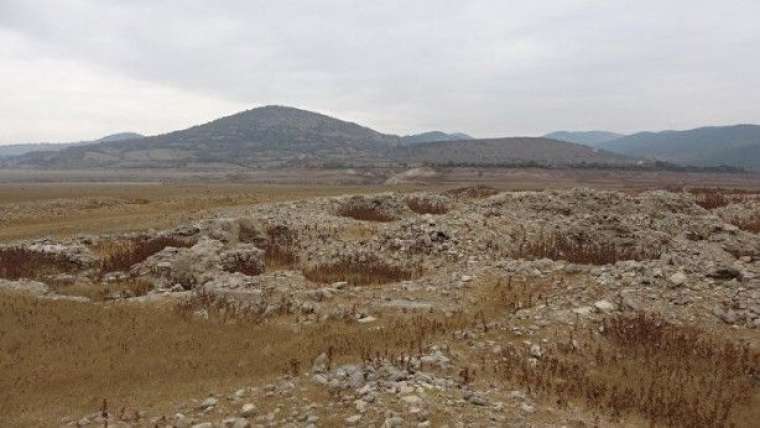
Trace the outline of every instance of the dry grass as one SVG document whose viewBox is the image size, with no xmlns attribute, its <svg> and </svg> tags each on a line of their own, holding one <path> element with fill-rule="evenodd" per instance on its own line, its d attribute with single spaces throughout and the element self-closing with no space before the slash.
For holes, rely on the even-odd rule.
<svg viewBox="0 0 760 428">
<path fill-rule="evenodd" d="M 0 293 L 0 374 L 0 413 L 7 426 L 53 426 L 62 416 L 76 416 L 98 410 L 105 398 L 111 409 L 150 409 L 153 414 L 173 411 L 178 401 L 206 396 L 211 391 L 226 391 L 263 382 L 298 368 L 307 368 L 319 353 L 329 353 L 331 364 L 401 358 L 405 355 L 418 355 L 431 341 L 447 337 L 455 330 L 485 325 L 486 316 L 503 313 L 505 308 L 523 306 L 529 300 L 527 287 L 499 281 L 492 287 L 483 287 L 477 304 L 451 316 L 433 314 L 405 317 L 385 316 L 371 328 L 352 322 L 330 321 L 312 325 L 295 325 L 285 311 L 274 319 L 264 320 L 231 310 L 232 305 L 212 299 L 201 299 L 181 307 L 120 303 L 106 306 L 64 301 L 39 300 L 21 295 Z M 199 308 L 211 308 L 208 321 L 188 315 Z"/>
<path fill-rule="evenodd" d="M 421 273 L 419 269 L 409 269 L 389 264 L 376 257 L 368 256 L 363 259 L 356 257 L 346 257 L 334 262 L 324 263 L 307 267 L 303 271 L 305 278 L 312 282 L 323 283 L 330 283 L 344 281 L 354 285 L 375 285 L 408 280 L 418 277 Z"/>
<path fill-rule="evenodd" d="M 0 239 L 22 239 L 46 236 L 64 237 L 79 233 L 105 233 L 167 228 L 210 217 L 220 209 L 269 202 L 277 202 L 302 199 L 313 197 L 377 192 L 390 190 L 385 186 L 235 184 L 230 183 L 198 184 L 180 184 L 69 183 L 65 184 L 0 184 Z M 402 191 L 417 190 L 417 186 L 399 186 L 392 189 Z"/>
<path fill-rule="evenodd" d="M 548 258 L 554 260 L 563 260 L 573 263 L 598 265 L 613 264 L 619 261 L 630 260 L 639 261 L 657 259 L 661 256 L 661 248 L 655 247 L 642 248 L 638 247 L 621 247 L 609 242 L 598 242 L 577 240 L 560 232 L 555 232 L 548 235 L 543 234 L 532 240 L 524 239 L 512 256 L 513 258 L 534 259 Z"/>
<path fill-rule="evenodd" d="M 147 281 L 138 279 L 127 279 L 106 284 L 97 283 L 95 284 L 82 284 L 76 283 L 68 285 L 57 286 L 51 283 L 53 290 L 58 294 L 85 297 L 93 301 L 100 302 L 120 298 L 128 298 L 144 296 L 148 294 L 153 288 L 153 284 Z"/>
<path fill-rule="evenodd" d="M 604 410 L 616 418 L 632 415 L 643 416 L 655 425 L 690 427 L 752 426 L 759 416 L 757 376 L 760 372 L 760 356 L 745 346 L 712 337 L 697 329 L 672 325 L 657 316 L 641 314 L 635 316 L 616 316 L 605 321 L 603 339 L 592 338 L 580 345 L 573 338 L 547 351 L 541 359 L 531 361 L 513 348 L 504 352 L 496 370 L 509 380 L 524 385 L 534 392 L 552 395 L 560 408 L 571 402 L 584 403 L 588 408 Z"/>
<path fill-rule="evenodd" d="M 48 275 L 71 272 L 75 271 L 77 267 L 74 263 L 59 255 L 52 254 L 34 251 L 24 248 L 11 247 L 0 249 L 0 278 L 15 280 L 23 278 L 32 279 L 42 279 Z"/>
<path fill-rule="evenodd" d="M 159 237 L 148 239 L 136 239 L 109 244 L 106 251 L 100 251 L 105 253 L 100 268 L 102 273 L 121 271 L 126 271 L 136 264 L 141 262 L 153 255 L 168 247 L 174 247 L 179 248 L 192 246 L 191 242 L 186 240 L 170 237 Z"/>
</svg>

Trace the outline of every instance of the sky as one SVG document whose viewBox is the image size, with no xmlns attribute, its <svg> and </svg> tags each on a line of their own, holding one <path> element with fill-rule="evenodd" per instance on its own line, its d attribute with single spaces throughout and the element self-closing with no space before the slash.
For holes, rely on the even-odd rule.
<svg viewBox="0 0 760 428">
<path fill-rule="evenodd" d="M 643 130 L 686 129 L 708 125 L 760 123 L 760 2 L 753 0 L 605 0 L 402 0 L 367 1 L 363 0 L 227 0 L 220 2 L 197 0 L 0 0 L 0 143 L 83 141 L 126 130 L 150 135 L 177 130 L 257 106 L 276 104 L 305 108 L 399 135 L 431 130 L 460 131 L 479 137 L 541 135 L 552 131 L 601 129 L 627 133 Z"/>
</svg>

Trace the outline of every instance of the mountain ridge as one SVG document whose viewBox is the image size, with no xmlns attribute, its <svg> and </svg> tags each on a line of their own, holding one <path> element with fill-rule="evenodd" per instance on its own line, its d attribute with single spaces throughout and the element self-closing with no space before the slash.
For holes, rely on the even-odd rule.
<svg viewBox="0 0 760 428">
<path fill-rule="evenodd" d="M 727 165 L 760 170 L 760 126 L 751 124 L 739 124 L 726 126 L 709 126 L 680 131 L 670 130 L 655 132 L 640 132 L 601 144 L 601 148 L 625 155 L 698 166 L 712 166 Z"/>
<path fill-rule="evenodd" d="M 637 160 L 575 144 L 541 138 L 463 139 L 459 134 L 429 133 L 421 138 L 447 138 L 446 141 L 422 142 L 404 145 L 402 137 L 382 133 L 356 123 L 301 109 L 283 106 L 265 106 L 247 110 L 184 129 L 153 136 L 70 147 L 60 151 L 28 153 L 4 161 L 5 167 L 48 168 L 53 169 L 165 167 L 181 168 L 224 167 L 267 168 L 294 166 L 315 167 L 348 165 L 355 166 L 396 166 L 408 163 L 444 163 L 517 164 L 527 162 L 550 165 L 568 165 L 574 162 L 610 164 L 636 164 Z"/>
<path fill-rule="evenodd" d="M 626 135 L 608 131 L 594 130 L 590 131 L 557 131 L 544 135 L 545 138 L 574 143 L 587 145 L 593 147 L 599 147 L 605 143 L 625 136 Z"/>
</svg>

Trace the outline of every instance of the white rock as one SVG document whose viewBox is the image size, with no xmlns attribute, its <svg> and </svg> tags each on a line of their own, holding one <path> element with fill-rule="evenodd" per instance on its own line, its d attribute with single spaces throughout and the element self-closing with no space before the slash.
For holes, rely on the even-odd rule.
<svg viewBox="0 0 760 428">
<path fill-rule="evenodd" d="M 669 277 L 669 279 L 670 283 L 676 286 L 679 286 L 684 284 L 688 279 L 688 277 L 682 272 L 677 272 Z"/>
<path fill-rule="evenodd" d="M 350 425 L 353 425 L 357 423 L 361 420 L 362 416 L 362 415 L 357 414 L 349 417 L 345 419 L 345 422 Z"/>
<path fill-rule="evenodd" d="M 594 307 L 599 311 L 603 313 L 609 313 L 613 312 L 617 310 L 617 306 L 613 303 L 606 300 L 601 300 L 594 303 Z"/>
<path fill-rule="evenodd" d="M 201 403 L 198 407 L 200 409 L 207 409 L 213 407 L 217 405 L 218 401 L 216 398 L 210 397 L 209 397 Z"/>
<path fill-rule="evenodd" d="M 420 397 L 415 395 L 408 395 L 403 397 L 402 396 L 402 401 L 408 404 L 412 405 L 420 403 L 422 401 Z"/>
<path fill-rule="evenodd" d="M 242 406 L 241 410 L 240 415 L 241 416 L 246 418 L 251 417 L 257 414 L 257 409 L 255 405 L 251 403 L 247 403 Z"/>
</svg>

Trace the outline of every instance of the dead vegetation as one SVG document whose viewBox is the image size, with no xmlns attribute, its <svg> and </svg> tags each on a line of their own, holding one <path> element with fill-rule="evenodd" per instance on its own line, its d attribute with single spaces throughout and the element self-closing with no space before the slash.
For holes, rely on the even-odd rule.
<svg viewBox="0 0 760 428">
<path fill-rule="evenodd" d="M 289 269 L 297 265 L 299 261 L 297 245 L 297 238 L 294 232 L 290 229 L 284 226 L 278 225 L 272 225 L 267 227 L 266 234 L 266 241 L 262 246 L 265 252 L 265 265 L 268 270 L 278 270 Z"/>
<path fill-rule="evenodd" d="M 23 278 L 30 279 L 42 279 L 46 276 L 75 271 L 78 267 L 71 261 L 60 255 L 38 251 L 18 247 L 0 248 L 0 278 L 15 280 Z"/>
<path fill-rule="evenodd" d="M 377 257 L 370 255 L 362 257 L 343 257 L 336 261 L 316 264 L 303 269 L 304 276 L 310 281 L 318 283 L 330 283 L 344 281 L 354 285 L 376 285 L 413 279 L 421 275 L 420 269 L 409 269 L 389 264 Z"/>
<path fill-rule="evenodd" d="M 124 241 L 110 243 L 100 250 L 104 254 L 100 269 L 102 273 L 121 271 L 126 271 L 136 264 L 159 252 L 168 247 L 183 248 L 192 246 L 192 242 L 174 237 L 157 237 L 146 239 L 135 239 Z"/>
<path fill-rule="evenodd" d="M 643 416 L 654 425 L 693 427 L 750 426 L 759 415 L 756 404 L 758 388 L 756 378 L 760 370 L 760 357 L 746 346 L 714 338 L 697 329 L 670 324 L 658 316 L 641 313 L 635 316 L 620 315 L 606 319 L 601 339 L 589 331 L 589 338 L 581 343 L 583 333 L 577 332 L 539 358 L 526 359 L 522 353 L 513 348 L 504 352 L 496 370 L 509 380 L 524 385 L 534 392 L 553 396 L 558 406 L 564 407 L 572 402 L 581 403 L 592 409 L 600 409 L 610 413 L 615 419 L 630 415 Z"/>
<path fill-rule="evenodd" d="M 735 217 L 728 222 L 736 226 L 745 231 L 753 233 L 760 233 L 760 212 L 755 212 L 750 215 L 745 217 Z"/>
<path fill-rule="evenodd" d="M 418 197 L 411 195 L 406 200 L 407 207 L 416 213 L 421 214 L 430 214 L 439 215 L 447 213 L 449 209 L 445 203 L 428 198 Z"/>
<path fill-rule="evenodd" d="M 397 218 L 380 207 L 365 205 L 359 205 L 345 204 L 338 209 L 337 214 L 340 216 L 352 218 L 356 220 L 378 222 L 391 222 L 396 220 Z"/>
<path fill-rule="evenodd" d="M 65 285 L 58 285 L 51 283 L 51 287 L 57 294 L 71 296 L 85 297 L 96 302 L 145 296 L 155 287 L 149 282 L 144 280 L 131 278 L 104 284 L 105 283 L 86 284 L 76 283 Z"/>
<path fill-rule="evenodd" d="M 619 261 L 632 260 L 640 261 L 656 259 L 660 257 L 662 250 L 657 247 L 649 247 L 645 248 L 637 246 L 621 247 L 612 242 L 600 242 L 575 238 L 561 232 L 555 232 L 547 234 L 542 233 L 535 238 L 530 239 L 525 236 L 512 257 L 526 259 L 540 259 L 545 258 L 553 260 L 563 260 L 573 263 L 599 265 L 614 264 Z"/>
<path fill-rule="evenodd" d="M 435 338 L 447 337 L 454 331 L 467 327 L 488 328 L 488 317 L 508 307 L 518 308 L 534 300 L 531 286 L 504 281 L 484 288 L 476 303 L 451 316 L 428 314 L 416 316 L 388 316 L 371 329 L 354 322 L 328 321 L 313 325 L 296 325 L 285 308 L 278 316 L 264 320 L 229 302 L 203 294 L 174 308 L 159 305 L 117 304 L 106 306 L 66 301 L 41 300 L 23 295 L 0 293 L 0 371 L 9 375 L 0 377 L 0 406 L 5 422 L 11 426 L 43 426 L 64 416 L 99 408 L 105 398 L 113 408 L 134 408 L 140 403 L 172 404 L 178 399 L 201 396 L 220 387 L 227 390 L 293 372 L 293 367 L 306 368 L 318 354 L 329 353 L 331 364 L 401 358 L 417 354 Z M 208 317 L 203 319 L 193 315 L 198 309 L 206 309 Z"/>
</svg>

